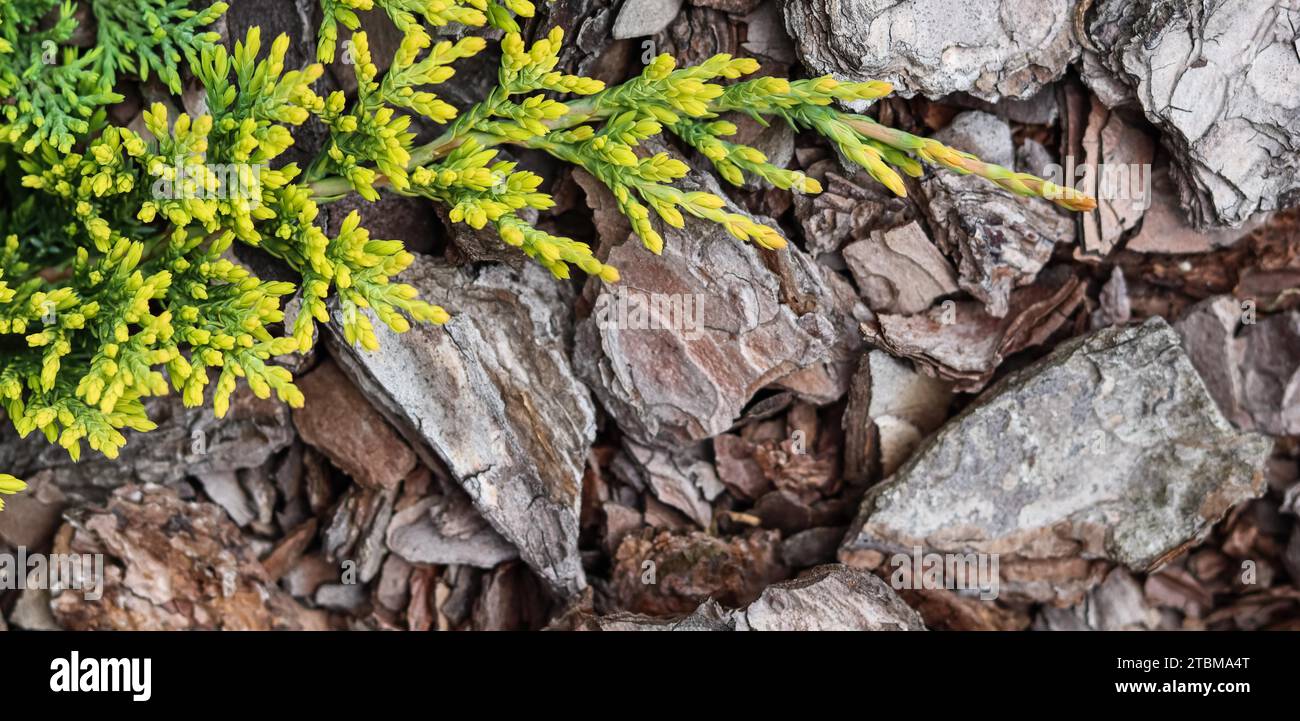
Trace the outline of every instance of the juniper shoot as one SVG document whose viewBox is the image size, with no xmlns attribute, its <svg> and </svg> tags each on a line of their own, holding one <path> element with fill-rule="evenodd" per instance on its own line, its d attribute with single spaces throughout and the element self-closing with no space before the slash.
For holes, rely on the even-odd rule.
<svg viewBox="0 0 1300 721">
<path fill-rule="evenodd" d="M 536 228 L 519 211 L 552 207 L 541 178 L 498 155 L 503 145 L 535 149 L 582 168 L 608 186 L 648 251 L 658 253 L 664 244 L 651 219 L 679 228 L 687 215 L 719 224 L 739 240 L 778 250 L 787 243 L 776 230 L 733 212 L 717 195 L 675 188 L 688 166 L 666 153 L 647 153 L 644 141 L 667 133 L 707 158 L 722 178 L 738 185 L 751 175 L 779 188 L 817 194 L 818 181 L 772 163 L 761 151 L 730 139 L 738 129 L 726 116 L 736 113 L 819 133 L 891 191 L 906 194 L 900 173 L 919 177 L 925 164 L 984 177 L 1015 194 L 1046 197 L 1073 211 L 1091 209 L 1092 198 L 838 109 L 840 102 L 877 100 L 892 91 L 888 83 L 756 77 L 757 61 L 721 54 L 688 68 L 661 54 L 633 79 L 616 86 L 556 70 L 564 35 L 559 28 L 527 45 L 516 19 L 535 13 L 529 0 L 324 0 L 316 64 L 286 68 L 287 36 L 264 42 L 256 26 L 228 49 L 210 28 L 228 6 L 183 0 L 82 0 L 83 15 L 72 0 L 0 0 L 0 178 L 7 199 L 0 209 L 0 402 L 20 436 L 38 431 L 78 460 L 84 446 L 113 459 L 126 441 L 123 430 L 152 430 L 142 399 L 178 391 L 189 407 L 209 403 L 220 417 L 241 378 L 256 396 L 300 406 L 304 398 L 276 357 L 310 349 L 333 304 L 347 342 L 374 350 L 376 321 L 399 333 L 416 323 L 445 323 L 447 312 L 418 298 L 415 288 L 393 280 L 414 260 L 401 241 L 372 238 L 354 211 L 332 238 L 317 223 L 321 205 L 354 193 L 371 202 L 387 191 L 446 205 L 451 221 L 495 233 L 562 279 L 575 269 L 614 284 L 619 272 L 598 260 L 586 244 Z M 499 84 L 482 102 L 460 111 L 437 96 L 436 86 L 454 80 L 455 63 L 485 50 L 481 37 L 436 41 L 428 29 L 453 23 L 502 29 Z M 143 133 L 109 122 L 107 109 L 124 99 L 114 89 L 154 77 L 176 96 L 189 76 L 206 91 L 206 113 L 194 118 L 156 102 L 142 113 Z M 384 12 L 405 35 L 387 72 L 379 73 L 357 13 Z M 226 253 L 235 242 L 259 247 L 297 272 L 298 283 L 262 280 Z M 345 52 L 357 82 L 356 93 L 319 95 L 313 88 L 349 31 Z M 322 152 L 305 167 L 282 161 L 299 128 L 314 117 L 329 130 Z M 446 126 L 436 140 L 416 146 L 414 116 Z M 81 17 L 94 26 L 94 48 L 86 51 L 72 41 Z M 286 328 L 282 305 L 296 293 L 303 309 Z M 17 493 L 24 485 L 12 475 L 0 475 L 0 493 Z"/>
</svg>

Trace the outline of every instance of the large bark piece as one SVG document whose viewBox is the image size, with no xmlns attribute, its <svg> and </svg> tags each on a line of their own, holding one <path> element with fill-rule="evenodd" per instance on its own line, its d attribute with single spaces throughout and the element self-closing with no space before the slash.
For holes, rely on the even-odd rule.
<svg viewBox="0 0 1300 721">
<path fill-rule="evenodd" d="M 872 232 L 869 238 L 851 243 L 843 249 L 843 255 L 868 306 L 875 312 L 909 315 L 926 310 L 940 297 L 958 292 L 956 274 L 947 260 L 930 241 L 917 222 L 899 228 L 882 232 Z"/>
<path fill-rule="evenodd" d="M 676 446 L 712 437 L 729 429 L 756 391 L 787 380 L 793 389 L 829 403 L 846 390 L 852 357 L 862 343 L 853 320 L 869 313 L 845 282 L 792 246 L 773 255 L 730 236 L 722 226 L 688 218 L 684 228 L 660 227 L 665 246 L 662 255 L 651 254 L 634 236 L 611 250 L 607 262 L 620 269 L 621 282 L 598 287 L 593 314 L 579 325 L 575 363 L 579 372 L 623 430 L 643 444 Z M 713 179 L 694 174 L 679 183 L 687 189 L 722 193 Z"/>
<path fill-rule="evenodd" d="M 1050 268 L 1036 284 L 1017 290 L 1010 296 L 1006 318 L 993 317 L 981 303 L 969 301 L 946 301 L 926 312 L 915 316 L 881 315 L 872 323 L 863 324 L 862 331 L 868 340 L 894 355 L 914 360 L 920 369 L 937 378 L 954 382 L 956 391 L 977 392 L 988 383 L 1004 359 L 1017 352 L 1042 343 L 1062 326 L 1084 298 L 1086 286 L 1066 268 Z"/>
<path fill-rule="evenodd" d="M 338 328 L 332 324 L 331 346 L 344 369 L 432 467 L 441 460 L 487 520 L 518 549 L 521 556 L 557 591 L 574 594 L 586 585 L 577 549 L 579 490 L 586 454 L 595 435 L 595 412 L 587 390 L 573 377 L 568 360 L 566 312 L 572 298 L 567 288 L 533 263 L 517 272 L 504 268 L 456 269 L 419 257 L 402 279 L 418 288 L 422 298 L 447 308 L 454 318 L 444 327 L 416 326 L 407 334 L 396 335 L 375 323 L 381 349 L 373 354 L 347 347 Z"/>
<path fill-rule="evenodd" d="M 1032 282 L 1050 259 L 1056 243 L 1074 241 L 1073 220 L 1045 199 L 1016 196 L 981 178 L 938 171 L 923 182 L 924 197 L 922 203 L 938 246 L 957 261 L 960 287 L 984 303 L 992 316 L 1000 318 L 1007 316 L 1012 290 Z M 997 117 L 977 111 L 968 111 L 957 116 L 952 123 L 934 137 L 962 151 L 974 153 L 986 161 L 1009 167 L 1014 165 L 1014 148 L 1009 126 Z"/>
<path fill-rule="evenodd" d="M 1295 46 L 1295 28 L 1300 25 L 1300 8 L 1293 2 L 1262 2 L 1258 0 L 1104 0 L 1097 3 L 1088 33 L 1098 51 L 1085 66 L 1084 78 L 1095 87 L 1122 87 L 1161 131 L 1174 160 L 1174 178 L 1180 189 L 1182 204 L 1196 225 L 1241 225 L 1254 214 L 1293 205 L 1300 189 L 1300 59 Z"/>
<path fill-rule="evenodd" d="M 306 399 L 304 407 L 293 412 L 294 423 L 304 441 L 320 450 L 337 466 L 360 484 L 377 489 L 394 489 L 416 465 L 416 456 L 401 438 L 333 362 L 327 361 L 297 381 Z"/>
</svg>

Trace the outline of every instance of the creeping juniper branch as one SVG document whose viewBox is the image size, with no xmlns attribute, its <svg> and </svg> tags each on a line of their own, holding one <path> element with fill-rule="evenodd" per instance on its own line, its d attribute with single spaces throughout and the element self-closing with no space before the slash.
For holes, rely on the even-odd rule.
<svg viewBox="0 0 1300 721">
<path fill-rule="evenodd" d="M 646 248 L 658 254 L 664 244 L 650 216 L 679 228 L 689 216 L 720 224 L 736 238 L 776 250 L 787 243 L 777 231 L 736 212 L 718 195 L 674 187 L 688 166 L 665 152 L 647 153 L 647 141 L 669 133 L 698 152 L 731 184 L 752 177 L 793 192 L 820 193 L 817 181 L 774 164 L 757 149 L 735 142 L 730 112 L 817 132 L 895 193 L 906 193 L 900 173 L 918 177 L 926 164 L 983 177 L 1016 194 L 1044 196 L 1074 211 L 1093 208 L 1092 198 L 835 108 L 839 101 L 875 101 L 892 91 L 888 84 L 754 77 L 758 62 L 721 54 L 688 68 L 661 54 L 638 76 L 615 86 L 556 70 L 564 36 L 558 27 L 528 47 L 514 18 L 534 15 L 530 0 L 323 0 L 317 64 L 286 69 L 287 37 L 275 38 L 264 52 L 258 27 L 228 48 L 208 29 L 227 5 L 185 0 L 88 0 L 98 45 L 87 52 L 70 43 L 78 23 L 72 1 L 0 0 L 0 178 L 8 203 L 0 208 L 0 404 L 20 435 L 37 431 L 78 459 L 84 446 L 115 458 L 129 431 L 151 430 L 143 400 L 171 392 L 223 415 L 241 378 L 255 395 L 300 406 L 304 397 L 275 357 L 310 349 L 333 301 L 345 340 L 371 350 L 377 346 L 374 320 L 401 334 L 415 322 L 445 323 L 449 315 L 394 279 L 415 260 L 400 240 L 373 239 L 353 211 L 333 238 L 318 225 L 321 205 L 354 193 L 370 201 L 389 191 L 446 205 L 450 220 L 495 232 L 562 279 L 575 268 L 613 284 L 619 276 L 583 243 L 534 228 L 519 211 L 552 207 L 539 176 L 502 157 L 499 145 L 538 149 L 586 170 L 608 186 Z M 481 37 L 435 42 L 429 28 L 452 23 L 503 29 L 498 87 L 462 113 L 436 95 L 435 88 L 453 79 L 456 63 L 486 49 Z M 123 98 L 113 88 L 156 77 L 174 94 L 189 74 L 206 89 L 206 113 L 195 118 L 156 103 L 143 112 L 144 133 L 108 124 L 106 109 Z M 363 12 L 384 12 L 405 36 L 386 73 L 380 74 L 360 19 Z M 234 242 L 260 247 L 298 273 L 299 283 L 264 281 L 230 258 Z M 329 129 L 328 141 L 306 169 L 280 160 L 301 126 L 314 116 Z M 317 95 L 313 86 L 339 50 L 342 31 L 357 84 L 356 95 Z M 417 148 L 411 126 L 414 117 L 446 126 L 439 138 Z M 282 303 L 295 293 L 302 309 L 287 328 Z M 0 472 L 0 495 L 23 490 L 19 479 Z"/>
</svg>

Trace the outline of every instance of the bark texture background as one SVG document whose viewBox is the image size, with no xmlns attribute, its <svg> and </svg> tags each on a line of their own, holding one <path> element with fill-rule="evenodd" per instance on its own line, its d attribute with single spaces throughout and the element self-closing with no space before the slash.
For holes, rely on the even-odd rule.
<svg viewBox="0 0 1300 721">
<path fill-rule="evenodd" d="M 638 73 L 648 48 L 695 63 L 719 52 L 757 56 L 771 74 L 891 80 L 899 94 L 860 111 L 1022 172 L 1085 166 L 1103 172 L 1077 180 L 1102 200 L 1097 213 L 1071 217 L 1042 200 L 1010 197 L 979 179 L 928 171 L 896 199 L 815 136 L 735 118 L 747 143 L 819 180 L 826 192 L 804 197 L 757 186 L 723 187 L 689 151 L 665 147 L 697 168 L 682 185 L 723 194 L 732 209 L 778 229 L 792 241 L 788 251 L 764 252 L 704 223 L 664 229 L 665 253 L 650 255 L 630 233 L 610 194 L 589 175 L 530 152 L 517 153 L 558 201 L 537 223 L 589 243 L 623 272 L 620 284 L 556 280 L 492 236 L 449 225 L 445 212 L 417 199 L 341 200 L 321 215 L 332 230 L 354 209 L 377 237 L 402 239 L 418 258 L 404 279 L 455 315 L 447 327 L 381 335 L 376 354 L 349 347 L 337 327 L 295 368 L 308 404 L 297 412 L 238 393 L 224 421 L 165 397 L 150 402 L 159 430 L 133 440 L 116 463 L 90 456 L 77 465 L 39 440 L 0 436 L 0 466 L 32 481 L 0 516 L 0 549 L 104 554 L 105 597 L 91 602 L 72 589 L 0 591 L 0 628 L 674 629 L 1300 629 L 1300 43 L 1300 0 L 966 0 L 560 0 L 541 4 L 525 35 L 565 27 L 564 68 L 615 83 Z M 309 62 L 320 12 L 312 0 L 233 0 L 223 30 L 240 38 L 251 24 L 292 37 L 291 64 Z M 911 562 L 930 554 L 999 561 L 997 590 L 928 584 Z M 440 93 L 464 110 L 496 82 L 492 50 L 463 65 Z M 382 68 L 401 36 L 375 12 L 365 22 Z M 293 151 L 300 164 L 320 149 L 321 128 L 307 127 Z M 350 69 L 338 66 L 321 83 L 349 91 Z M 1107 185 L 1107 168 L 1131 183 Z"/>
</svg>

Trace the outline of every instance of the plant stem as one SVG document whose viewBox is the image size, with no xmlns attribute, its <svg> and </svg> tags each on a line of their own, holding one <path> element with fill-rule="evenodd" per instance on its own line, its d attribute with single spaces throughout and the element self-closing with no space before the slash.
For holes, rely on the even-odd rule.
<svg viewBox="0 0 1300 721">
<path fill-rule="evenodd" d="M 444 158 L 471 137 L 478 141 L 482 147 L 514 143 L 498 136 L 462 130 L 466 125 L 458 122 L 434 140 L 412 150 L 407 167 L 411 169 L 428 165 Z M 601 93 L 569 104 L 570 112 L 559 118 L 545 122 L 554 131 L 573 127 L 593 119 L 605 117 L 613 113 L 613 108 L 598 109 L 598 99 Z M 327 203 L 337 201 L 353 190 L 346 178 L 334 176 L 312 181 L 313 200 L 319 203 Z M 486 101 L 473 107 L 464 117 L 487 117 L 490 113 L 490 104 Z M 381 173 L 375 183 L 378 188 L 387 184 L 387 180 Z"/>
</svg>

